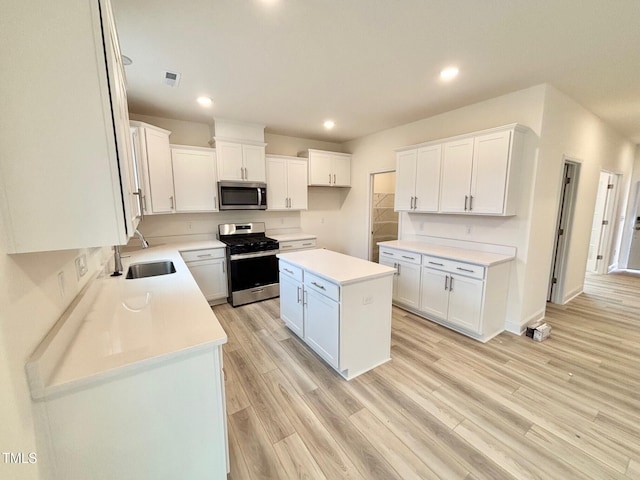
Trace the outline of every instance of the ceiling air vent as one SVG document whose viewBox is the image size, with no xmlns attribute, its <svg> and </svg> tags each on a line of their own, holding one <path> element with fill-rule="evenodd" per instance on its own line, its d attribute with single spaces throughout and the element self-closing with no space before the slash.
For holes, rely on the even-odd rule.
<svg viewBox="0 0 640 480">
<path fill-rule="evenodd" d="M 163 83 L 171 87 L 177 87 L 179 84 L 181 76 L 181 74 L 176 72 L 164 71 L 163 74 Z"/>
</svg>

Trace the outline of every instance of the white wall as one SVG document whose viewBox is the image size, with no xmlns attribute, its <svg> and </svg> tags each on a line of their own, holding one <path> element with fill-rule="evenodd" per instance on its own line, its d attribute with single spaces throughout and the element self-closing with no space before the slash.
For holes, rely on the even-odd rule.
<svg viewBox="0 0 640 480">
<path fill-rule="evenodd" d="M 614 173 L 621 173 L 619 213 L 613 217 L 619 217 L 626 207 L 634 158 L 635 146 L 590 112 L 585 109 L 569 97 L 551 86 L 547 86 L 545 99 L 543 125 L 540 144 L 540 158 L 539 173 L 535 187 L 535 202 L 532 220 L 530 244 L 536 247 L 531 249 L 530 264 L 527 281 L 529 295 L 524 305 L 542 304 L 546 298 L 549 273 L 551 267 L 564 157 L 579 161 L 580 168 L 574 214 L 568 246 L 568 260 L 562 295 L 565 302 L 582 292 L 587 261 L 589 241 L 600 171 L 604 169 Z"/>
<path fill-rule="evenodd" d="M 130 113 L 130 119 L 147 123 L 171 131 L 170 143 L 174 144 L 204 147 L 210 147 L 208 142 L 211 138 L 210 127 L 208 124 L 204 123 L 185 121 L 160 117 Z"/>
<path fill-rule="evenodd" d="M 0 427 L 0 444 L 2 452 L 36 452 L 43 459 L 36 443 L 34 432 L 32 405 L 24 367 L 28 358 L 72 300 L 86 283 L 110 257 L 110 249 L 89 249 L 15 255 L 0 254 Z M 0 478 L 20 480 L 38 479 L 38 465 L 19 465 L 6 464 L 0 457 Z M 81 254 L 87 255 L 88 273 L 79 281 L 76 276 L 74 259 Z M 64 272 L 65 295 L 61 297 L 58 282 L 58 272 Z"/>
</svg>

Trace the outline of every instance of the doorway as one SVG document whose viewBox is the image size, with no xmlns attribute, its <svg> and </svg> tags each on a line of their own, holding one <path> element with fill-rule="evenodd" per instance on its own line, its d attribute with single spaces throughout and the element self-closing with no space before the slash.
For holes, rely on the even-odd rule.
<svg viewBox="0 0 640 480">
<path fill-rule="evenodd" d="M 614 225 L 613 219 L 615 212 L 615 206 L 617 195 L 618 175 L 605 171 L 601 171 L 599 181 L 590 239 L 587 263 L 587 272 L 601 274 L 607 273 L 610 263 L 610 248 Z"/>
<path fill-rule="evenodd" d="M 397 240 L 398 236 L 398 213 L 394 211 L 395 193 L 395 171 L 372 173 L 370 176 L 370 209 L 369 260 L 373 262 L 378 262 L 378 256 L 379 248 L 377 243 L 384 241 Z"/>
<path fill-rule="evenodd" d="M 562 304 L 564 293 L 564 278 L 567 265 L 568 249 L 575 206 L 575 200 L 577 192 L 577 185 L 580 165 L 578 162 L 565 159 L 556 227 L 554 251 L 554 255 L 551 268 L 547 302 Z"/>
</svg>

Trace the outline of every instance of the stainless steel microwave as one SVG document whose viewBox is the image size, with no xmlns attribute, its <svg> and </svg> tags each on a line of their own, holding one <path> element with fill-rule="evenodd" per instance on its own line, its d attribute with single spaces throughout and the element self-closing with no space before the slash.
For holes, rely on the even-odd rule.
<svg viewBox="0 0 640 480">
<path fill-rule="evenodd" d="M 266 183 L 258 182 L 244 182 L 222 181 L 218 182 L 219 206 L 219 210 L 265 210 L 267 207 L 267 200 Z"/>
</svg>

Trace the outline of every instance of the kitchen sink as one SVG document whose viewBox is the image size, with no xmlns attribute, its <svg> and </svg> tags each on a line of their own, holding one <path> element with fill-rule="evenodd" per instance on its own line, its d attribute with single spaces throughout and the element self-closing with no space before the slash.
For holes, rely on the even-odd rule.
<svg viewBox="0 0 640 480">
<path fill-rule="evenodd" d="M 126 277 L 128 279 L 135 279 L 170 274 L 177 272 L 173 262 L 169 260 L 164 260 L 162 261 L 139 263 L 130 265 Z"/>
</svg>

